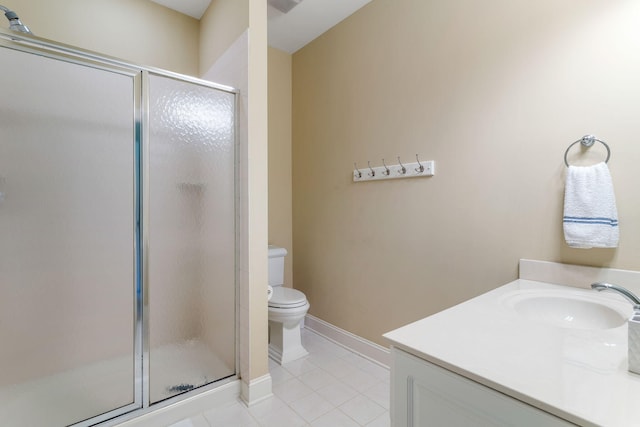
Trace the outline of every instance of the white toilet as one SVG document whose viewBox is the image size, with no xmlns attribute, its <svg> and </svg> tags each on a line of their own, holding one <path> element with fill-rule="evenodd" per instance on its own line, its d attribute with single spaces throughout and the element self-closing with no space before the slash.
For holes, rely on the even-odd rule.
<svg viewBox="0 0 640 427">
<path fill-rule="evenodd" d="M 281 365 L 302 357 L 308 354 L 302 345 L 301 340 L 300 325 L 310 306 L 304 293 L 294 289 L 283 287 L 284 279 L 284 258 L 287 254 L 286 249 L 270 245 L 268 249 L 269 259 L 269 284 L 273 290 L 269 299 L 268 306 L 269 334 L 269 356 Z"/>
</svg>

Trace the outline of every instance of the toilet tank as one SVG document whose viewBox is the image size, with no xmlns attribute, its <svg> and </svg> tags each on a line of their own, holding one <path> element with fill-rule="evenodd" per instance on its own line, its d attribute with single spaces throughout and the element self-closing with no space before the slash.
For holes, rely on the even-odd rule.
<svg viewBox="0 0 640 427">
<path fill-rule="evenodd" d="M 281 286 L 284 282 L 284 259 L 287 254 L 287 250 L 285 248 L 269 245 L 268 250 L 268 254 L 269 262 L 268 266 L 269 282 L 269 286 Z"/>
</svg>

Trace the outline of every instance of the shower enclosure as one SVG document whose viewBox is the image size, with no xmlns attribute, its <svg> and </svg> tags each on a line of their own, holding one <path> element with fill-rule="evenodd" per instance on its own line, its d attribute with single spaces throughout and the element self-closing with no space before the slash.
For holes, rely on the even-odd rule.
<svg viewBox="0 0 640 427">
<path fill-rule="evenodd" d="M 0 100 L 0 426 L 90 426 L 161 403 L 182 394 L 192 395 L 236 379 L 236 169 L 235 92 L 229 88 L 153 69 L 145 68 L 34 38 L 0 32 L 1 93 Z"/>
</svg>

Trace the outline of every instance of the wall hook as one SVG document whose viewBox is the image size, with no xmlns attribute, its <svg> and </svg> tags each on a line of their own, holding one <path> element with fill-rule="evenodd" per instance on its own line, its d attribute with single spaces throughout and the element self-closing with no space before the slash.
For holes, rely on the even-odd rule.
<svg viewBox="0 0 640 427">
<path fill-rule="evenodd" d="M 388 164 L 384 158 L 382 160 L 382 165 L 376 166 L 372 166 L 371 162 L 367 160 L 367 166 L 360 170 L 354 161 L 354 169 L 352 172 L 352 178 L 353 182 L 377 181 L 381 180 L 429 177 L 434 175 L 434 168 L 435 164 L 433 160 L 425 161 L 420 161 L 419 156 L 416 155 L 417 162 L 412 162 L 404 164 L 400 161 L 400 156 L 397 156 L 398 164 Z"/>
<path fill-rule="evenodd" d="M 400 160 L 400 156 L 398 156 L 398 162 L 400 166 L 400 170 L 398 172 L 399 174 L 404 175 L 405 175 L 407 171 L 405 166 L 402 164 Z"/>
<path fill-rule="evenodd" d="M 356 162 L 354 162 L 354 167 L 356 171 L 356 173 L 354 175 L 358 178 L 362 178 L 362 173 L 357 166 Z"/>
<path fill-rule="evenodd" d="M 420 162 L 418 156 L 418 154 L 416 154 L 416 159 L 418 163 L 419 167 L 414 170 L 418 173 L 423 173 L 424 171 L 424 167 Z"/>
<path fill-rule="evenodd" d="M 383 157 L 382 162 L 385 169 L 382 173 L 385 176 L 389 176 L 390 174 L 390 170 L 387 166 Z"/>
</svg>

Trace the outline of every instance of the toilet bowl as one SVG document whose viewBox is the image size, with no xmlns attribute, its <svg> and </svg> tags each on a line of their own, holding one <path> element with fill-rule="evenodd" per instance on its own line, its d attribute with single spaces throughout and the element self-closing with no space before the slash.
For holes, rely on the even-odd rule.
<svg viewBox="0 0 640 427">
<path fill-rule="evenodd" d="M 310 306 L 304 293 L 294 289 L 283 287 L 284 277 L 284 258 L 287 253 L 286 249 L 273 246 L 269 246 L 269 284 L 273 289 L 268 304 L 269 336 L 269 356 L 279 364 L 284 364 L 308 355 L 306 349 L 302 346 L 300 328 L 303 320 Z"/>
</svg>

